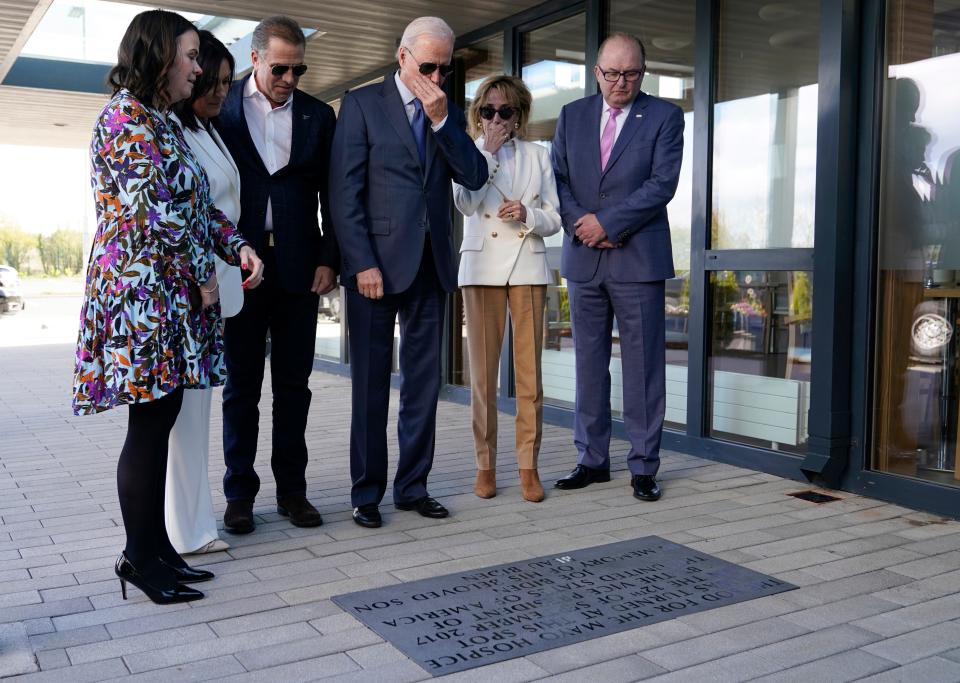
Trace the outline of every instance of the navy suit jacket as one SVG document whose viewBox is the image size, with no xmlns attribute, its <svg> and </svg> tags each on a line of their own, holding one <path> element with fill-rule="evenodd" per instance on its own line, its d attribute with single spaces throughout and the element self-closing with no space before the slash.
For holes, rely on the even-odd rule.
<svg viewBox="0 0 960 683">
<path fill-rule="evenodd" d="M 586 246 L 575 237 L 574 223 L 586 213 L 594 213 L 611 241 L 624 245 L 608 253 L 610 277 L 616 282 L 654 282 L 675 277 L 666 207 L 677 187 L 682 158 L 684 119 L 680 107 L 641 92 L 636 98 L 615 144 L 605 169 L 600 170 L 600 125 L 603 100 L 601 94 L 587 97 L 564 106 L 559 116 L 552 150 L 564 235 L 561 264 L 561 275 L 575 282 L 589 282 L 595 275 L 602 250 Z"/>
<path fill-rule="evenodd" d="M 328 266 L 339 272 L 340 258 L 327 196 L 330 152 L 336 121 L 335 114 L 330 106 L 298 90 L 293 92 L 292 113 L 292 143 L 289 163 L 271 175 L 262 161 L 248 129 L 243 107 L 243 94 L 248 76 L 233 84 L 215 124 L 239 169 L 241 177 L 241 214 L 238 225 L 241 234 L 258 250 L 265 245 L 264 228 L 268 198 L 271 202 L 278 272 L 270 274 L 285 291 L 306 292 L 310 290 L 317 266 Z M 318 207 L 322 215 L 323 232 L 318 221 Z"/>
<path fill-rule="evenodd" d="M 448 105 L 448 117 L 442 128 L 436 132 L 426 131 L 426 168 L 421 167 L 415 141 L 394 76 L 390 73 L 383 82 L 352 91 L 343 98 L 333 145 L 330 186 L 333 217 L 342 254 L 342 284 L 356 289 L 356 273 L 377 266 L 382 273 L 385 294 L 402 293 L 412 284 L 420 266 L 425 236 L 428 227 L 436 271 L 441 285 L 448 292 L 457 287 L 455 252 L 452 241 L 452 180 L 470 189 L 478 189 L 489 179 L 487 162 L 465 131 L 465 115 L 452 101 Z"/>
</svg>

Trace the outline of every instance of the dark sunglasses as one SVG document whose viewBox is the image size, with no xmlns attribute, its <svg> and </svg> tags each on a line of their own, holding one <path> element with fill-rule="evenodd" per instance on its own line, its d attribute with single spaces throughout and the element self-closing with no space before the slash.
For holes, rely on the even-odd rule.
<svg viewBox="0 0 960 683">
<path fill-rule="evenodd" d="M 418 66 L 419 73 L 423 75 L 428 76 L 439 69 L 440 74 L 442 78 L 445 78 L 453 72 L 454 68 L 453 64 L 438 64 L 430 62 L 419 63 L 408 48 L 404 48 L 408 54 Z"/>
<path fill-rule="evenodd" d="M 492 120 L 496 114 L 499 114 L 501 120 L 508 120 L 517 112 L 517 108 L 507 105 L 502 105 L 498 110 L 491 105 L 484 105 L 478 109 L 478 112 L 481 117 L 486 120 Z"/>
<path fill-rule="evenodd" d="M 271 66 L 271 72 L 273 76 L 279 77 L 284 75 L 288 70 L 292 70 L 294 76 L 299 77 L 303 75 L 307 70 L 308 66 L 305 64 L 290 65 L 279 64 Z"/>
</svg>

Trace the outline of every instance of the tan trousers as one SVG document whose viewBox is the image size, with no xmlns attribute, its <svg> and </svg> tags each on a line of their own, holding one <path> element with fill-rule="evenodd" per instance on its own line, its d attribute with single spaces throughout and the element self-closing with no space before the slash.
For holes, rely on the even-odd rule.
<svg viewBox="0 0 960 683">
<path fill-rule="evenodd" d="M 497 384 L 501 351 L 508 304 L 512 321 L 517 413 L 516 418 L 516 447 L 519 469 L 536 469 L 542 434 L 542 412 L 543 396 L 541 364 L 546 285 L 466 286 L 462 288 L 466 317 L 468 350 L 470 366 L 472 421 L 478 470 L 495 469 L 497 449 Z"/>
</svg>

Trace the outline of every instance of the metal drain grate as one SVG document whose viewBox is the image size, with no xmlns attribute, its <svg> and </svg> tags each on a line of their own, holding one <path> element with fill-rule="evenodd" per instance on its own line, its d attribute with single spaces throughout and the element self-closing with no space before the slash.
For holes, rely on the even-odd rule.
<svg viewBox="0 0 960 683">
<path fill-rule="evenodd" d="M 823 504 L 837 501 L 842 499 L 838 497 L 810 490 L 798 492 L 786 494 L 788 495 L 803 500 L 817 504 Z"/>
</svg>

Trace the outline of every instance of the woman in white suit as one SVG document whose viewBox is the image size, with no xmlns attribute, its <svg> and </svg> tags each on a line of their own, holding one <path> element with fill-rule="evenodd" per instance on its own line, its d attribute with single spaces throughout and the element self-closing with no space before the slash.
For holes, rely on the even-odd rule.
<svg viewBox="0 0 960 683">
<path fill-rule="evenodd" d="M 165 497 L 165 519 L 171 544 L 181 554 L 213 552 L 227 549 L 229 545 L 219 538 L 208 478 L 210 419 L 212 389 L 186 391 L 181 410 L 170 435 Z M 213 202 L 235 226 L 240 216 L 240 174 L 225 145 L 211 123 L 211 119 L 217 116 L 233 79 L 234 59 L 225 46 L 208 31 L 200 31 L 199 63 L 203 72 L 197 80 L 191 97 L 181 102 L 174 110 L 183 130 L 185 140 L 208 176 Z M 216 277 L 222 317 L 236 316 L 243 304 L 240 270 L 216 258 Z"/>
<path fill-rule="evenodd" d="M 552 281 L 543 239 L 560 231 L 559 202 L 548 149 L 524 140 L 533 98 L 521 79 L 503 74 L 486 79 L 478 88 L 467 118 L 479 148 L 488 161 L 490 178 L 483 188 L 474 192 L 454 183 L 455 205 L 466 217 L 458 278 L 464 300 L 471 382 L 472 422 L 478 468 L 474 493 L 484 499 L 496 495 L 497 410 L 496 392 L 500 353 L 508 307 L 511 315 L 516 386 L 516 447 L 522 498 L 537 503 L 545 498 L 536 467 L 542 433 L 542 381 L 541 364 L 546 286 Z"/>
</svg>

